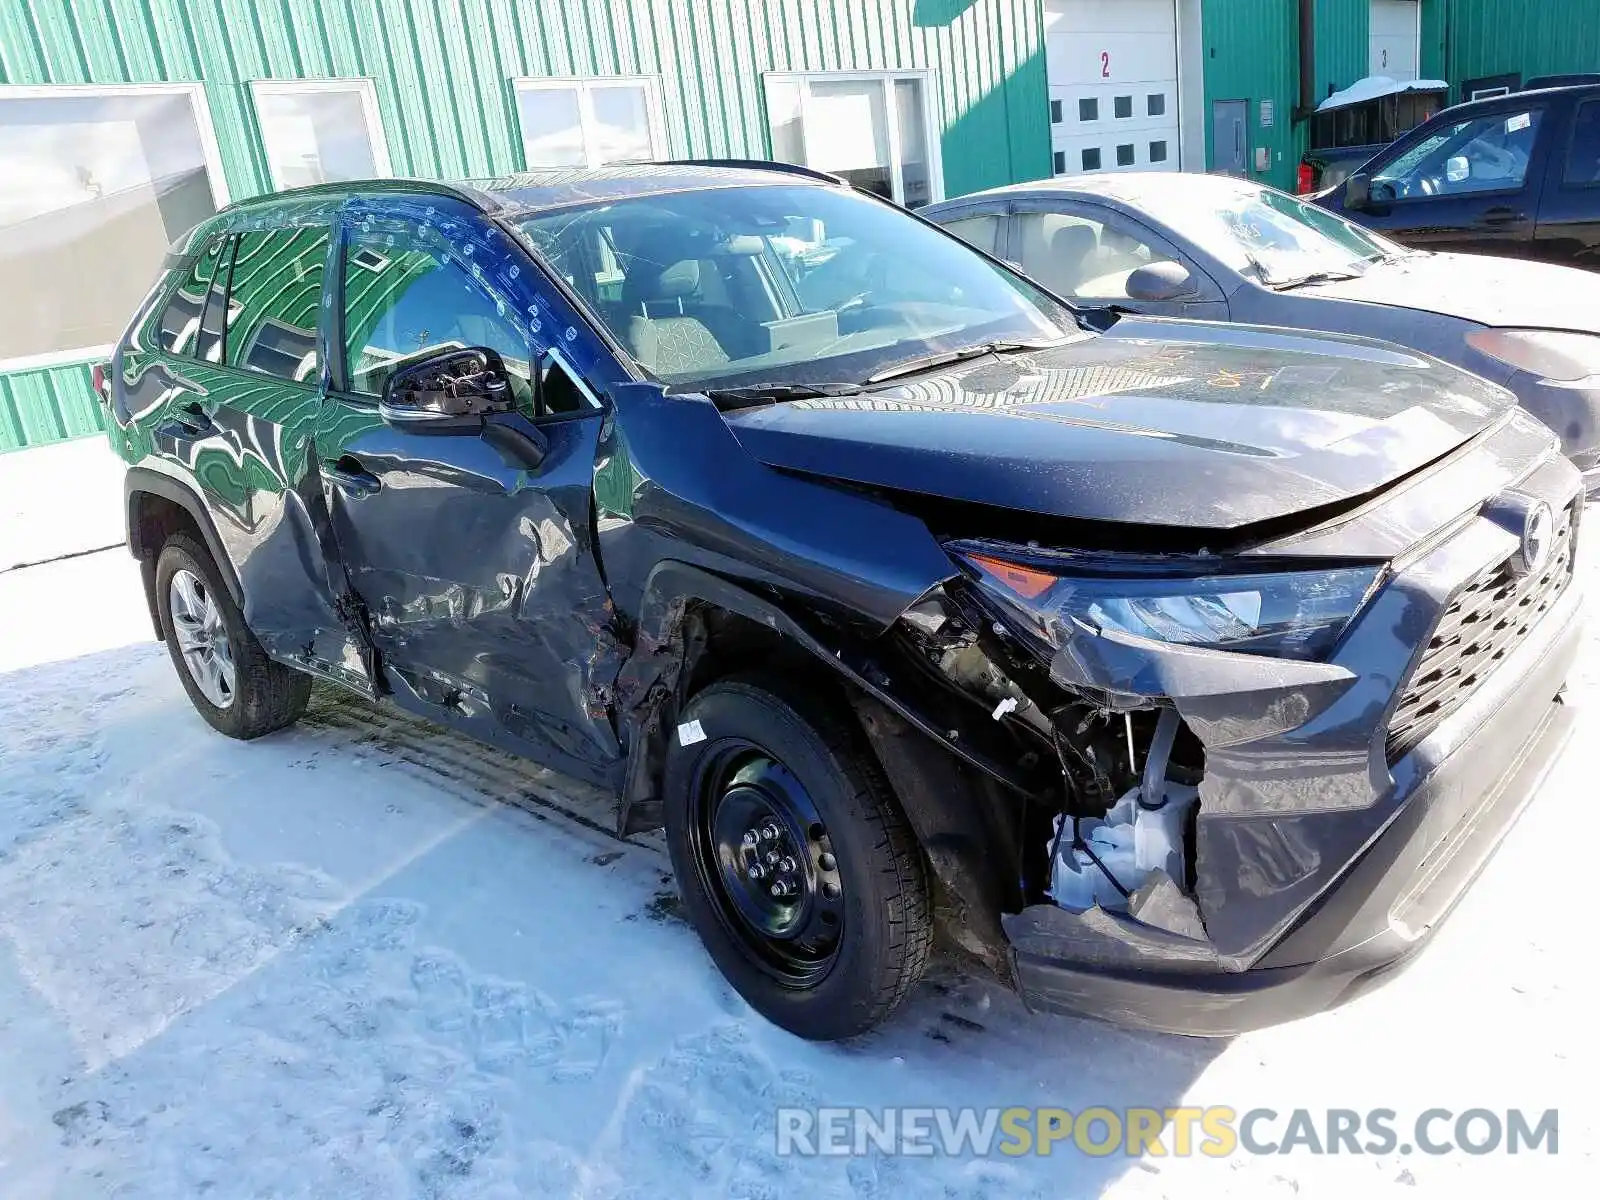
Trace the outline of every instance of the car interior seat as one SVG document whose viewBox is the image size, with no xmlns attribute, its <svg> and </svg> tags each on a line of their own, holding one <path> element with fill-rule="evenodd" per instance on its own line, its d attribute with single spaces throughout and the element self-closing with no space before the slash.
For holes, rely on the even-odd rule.
<svg viewBox="0 0 1600 1200">
<path fill-rule="evenodd" d="M 702 266 L 698 259 L 681 259 L 661 269 L 649 269 L 643 258 L 638 258 L 623 287 L 623 303 L 628 314 L 625 339 L 636 360 L 652 371 L 666 375 L 680 374 L 730 361 L 730 355 L 700 316 L 690 309 L 690 301 L 699 295 Z"/>
<path fill-rule="evenodd" d="M 1049 238 L 1049 249 L 1044 261 L 1049 265 L 1047 269 L 1035 274 L 1048 289 L 1067 296 L 1075 295 L 1084 280 L 1090 260 L 1097 248 L 1097 240 L 1094 230 L 1085 223 L 1064 224 L 1053 231 Z"/>
</svg>

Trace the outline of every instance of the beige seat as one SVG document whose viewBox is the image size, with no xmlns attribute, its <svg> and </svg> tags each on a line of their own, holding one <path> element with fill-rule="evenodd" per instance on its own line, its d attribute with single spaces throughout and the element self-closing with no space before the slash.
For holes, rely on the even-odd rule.
<svg viewBox="0 0 1600 1200">
<path fill-rule="evenodd" d="M 728 362 L 731 358 L 707 325 L 689 310 L 689 299 L 699 294 L 702 267 L 696 259 L 683 259 L 641 280 L 639 276 L 643 261 L 635 260 L 635 269 L 624 286 L 624 305 L 628 313 L 625 338 L 635 359 L 654 373 L 665 375 L 682 374 Z"/>
</svg>

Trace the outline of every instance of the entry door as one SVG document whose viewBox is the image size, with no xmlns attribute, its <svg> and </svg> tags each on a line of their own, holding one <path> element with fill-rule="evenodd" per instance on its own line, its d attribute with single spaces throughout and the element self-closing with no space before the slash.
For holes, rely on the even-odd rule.
<svg viewBox="0 0 1600 1200">
<path fill-rule="evenodd" d="M 415 221 L 367 216 L 345 231 L 342 301 L 344 351 L 338 386 L 316 439 L 335 532 L 353 586 L 368 611 L 375 646 L 393 672 L 397 696 L 437 707 L 437 717 L 487 735 L 508 733 L 531 747 L 542 762 L 569 773 L 597 779 L 620 757 L 606 701 L 613 664 L 610 605 L 590 536 L 593 478 L 602 412 L 568 380 L 558 414 L 542 421 L 532 407 L 532 361 L 547 349 L 533 343 L 533 330 L 568 330 L 578 323 L 561 302 L 537 295 L 532 262 L 520 261 L 515 289 L 491 286 L 488 257 L 504 239 L 472 238 L 477 217 L 451 212 L 437 218 L 452 225 L 449 235 Z M 449 348 L 480 346 L 498 351 L 515 378 L 519 415 L 478 434 L 418 431 L 385 423 L 377 406 L 386 381 L 399 364 Z M 526 430 L 544 443 L 543 455 L 531 452 Z M 528 324 L 512 315 L 531 311 L 542 315 Z"/>
<path fill-rule="evenodd" d="M 1213 169 L 1218 172 L 1244 177 L 1247 173 L 1247 133 L 1249 102 L 1245 100 L 1213 101 L 1212 125 L 1213 129 Z"/>
</svg>

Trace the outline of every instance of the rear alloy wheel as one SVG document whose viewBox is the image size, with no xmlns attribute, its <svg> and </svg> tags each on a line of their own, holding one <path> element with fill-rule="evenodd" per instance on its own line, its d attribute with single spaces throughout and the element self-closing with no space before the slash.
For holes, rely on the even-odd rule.
<svg viewBox="0 0 1600 1200">
<path fill-rule="evenodd" d="M 684 746 L 674 737 L 663 776 L 667 838 L 685 907 L 718 967 L 751 1005 L 774 1022 L 807 1039 L 835 1039 L 859 1034 L 882 1021 L 902 1001 L 926 965 L 931 942 L 931 903 L 921 851 L 874 758 L 849 720 L 834 715 L 838 698 L 807 695 L 792 700 L 779 693 L 779 681 L 751 675 L 717 682 L 696 696 L 682 715 L 683 728 L 703 731 L 704 739 Z"/>
<path fill-rule="evenodd" d="M 204 581 L 188 569 L 178 569 L 171 577 L 168 600 L 173 634 L 188 674 L 207 700 L 218 709 L 225 709 L 233 703 L 236 689 L 236 672 L 229 638 L 218 607 Z"/>
<path fill-rule="evenodd" d="M 174 534 L 163 546 L 156 565 L 156 602 L 171 657 L 193 706 L 216 730 L 236 738 L 251 739 L 282 728 L 296 720 L 306 708 L 311 690 L 310 676 L 270 660 L 246 623 L 206 549 L 187 534 Z"/>
</svg>

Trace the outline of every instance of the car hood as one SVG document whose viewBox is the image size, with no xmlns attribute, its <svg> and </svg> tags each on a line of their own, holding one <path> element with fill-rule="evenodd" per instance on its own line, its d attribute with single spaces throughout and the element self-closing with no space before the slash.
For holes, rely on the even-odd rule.
<svg viewBox="0 0 1600 1200">
<path fill-rule="evenodd" d="M 1500 418 L 1515 401 L 1506 391 L 1433 359 L 1366 339 L 1243 326 L 1126 317 L 1108 333 L 1043 351 L 980 359 L 852 396 L 788 402 L 727 413 L 726 418 L 743 448 L 769 466 L 873 486 L 1068 518 L 1227 530 L 1361 497 L 1440 457 Z"/>
<path fill-rule="evenodd" d="M 1375 265 L 1360 277 L 1297 288 L 1294 294 L 1315 295 L 1442 313 L 1490 326 L 1529 327 L 1600 333 L 1600 275 L 1571 267 L 1483 255 L 1444 253 L 1422 253 Z"/>
</svg>

